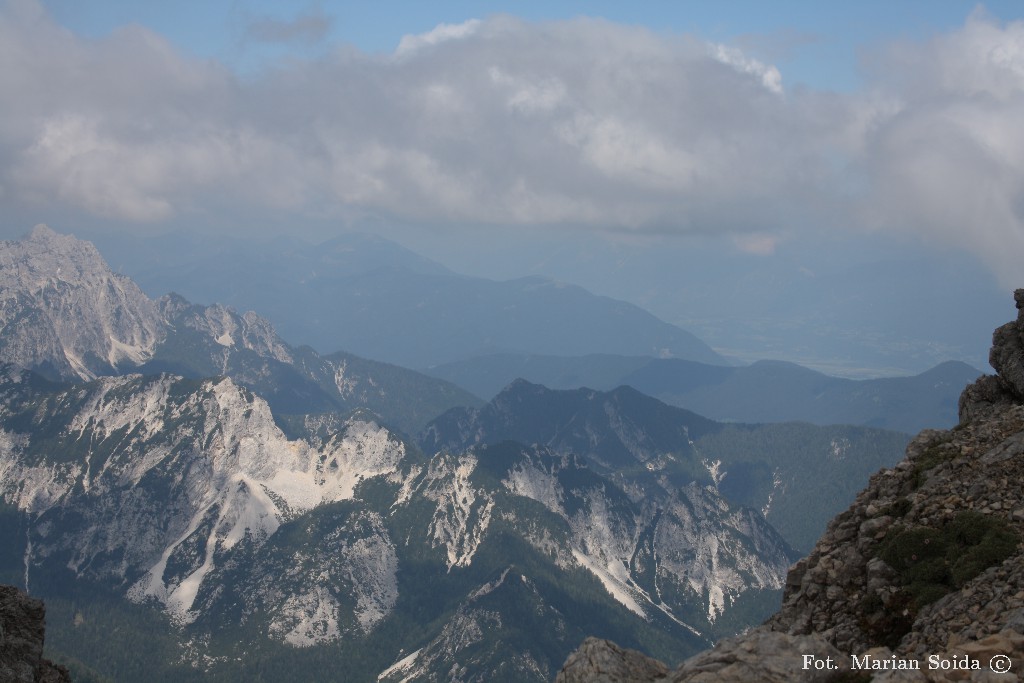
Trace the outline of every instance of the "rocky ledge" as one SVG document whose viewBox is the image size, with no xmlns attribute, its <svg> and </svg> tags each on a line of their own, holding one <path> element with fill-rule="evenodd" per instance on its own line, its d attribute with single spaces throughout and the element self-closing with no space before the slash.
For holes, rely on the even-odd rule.
<svg viewBox="0 0 1024 683">
<path fill-rule="evenodd" d="M 849 509 L 835 518 L 810 554 L 790 569 L 781 609 L 763 625 L 693 657 L 674 670 L 639 653 L 621 649 L 606 641 L 590 638 L 567 661 L 556 680 L 565 683 L 589 681 L 645 682 L 856 681 L 1007 681 L 1024 679 L 1024 460 L 1024 289 L 1014 292 L 1018 318 L 994 331 L 990 362 L 998 374 L 983 377 L 965 389 L 960 400 L 960 424 L 949 431 L 925 430 L 909 444 L 904 461 L 876 474 Z"/>
<path fill-rule="evenodd" d="M 55 665 L 42 657 L 43 651 L 45 623 L 45 609 L 42 601 L 31 598 L 13 586 L 0 585 L 0 681 L 7 683 L 70 683 L 71 679 L 66 668 Z"/>
</svg>

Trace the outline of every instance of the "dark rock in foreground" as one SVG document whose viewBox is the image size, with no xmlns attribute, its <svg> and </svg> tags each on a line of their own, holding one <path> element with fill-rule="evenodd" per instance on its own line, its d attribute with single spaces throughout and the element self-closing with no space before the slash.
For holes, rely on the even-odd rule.
<svg viewBox="0 0 1024 683">
<path fill-rule="evenodd" d="M 570 655 L 558 679 L 567 683 L 640 683 L 663 680 L 669 673 L 668 668 L 662 663 L 637 651 L 623 648 L 610 641 L 591 637 L 586 639 L 577 651 Z"/>
<path fill-rule="evenodd" d="M 13 586 L 0 586 L 0 681 L 7 683 L 70 683 L 71 679 L 65 667 L 55 665 L 42 657 L 43 652 L 45 625 L 45 609 L 42 601 L 31 598 Z"/>
</svg>

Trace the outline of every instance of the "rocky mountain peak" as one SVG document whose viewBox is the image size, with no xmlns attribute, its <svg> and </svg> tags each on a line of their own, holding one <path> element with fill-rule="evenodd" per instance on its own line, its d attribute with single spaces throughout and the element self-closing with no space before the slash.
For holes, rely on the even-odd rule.
<svg viewBox="0 0 1024 683">
<path fill-rule="evenodd" d="M 35 225 L 29 233 L 29 241 L 47 241 L 58 237 L 58 234 L 45 224 L 41 223 L 36 225 Z"/>
<path fill-rule="evenodd" d="M 763 625 L 691 658 L 666 675 L 604 641 L 590 639 L 568 659 L 557 681 L 771 681 L 863 680 L 884 681 L 1020 680 L 1024 671 L 1024 349 L 1024 288 L 1014 293 L 1018 316 L 995 331 L 989 360 L 998 375 L 983 377 L 965 389 L 960 399 L 960 424 L 952 430 L 924 430 L 909 444 L 903 461 L 874 475 L 849 509 L 834 518 L 812 551 L 789 570 L 781 609 Z M 802 666 L 806 655 L 835 666 L 831 671 Z M 895 661 L 906 671 L 883 670 Z M 1011 669 L 992 670 L 1005 662 Z M 845 670 L 858 678 L 841 678 Z"/>
<path fill-rule="evenodd" d="M 3 282 L 7 284 L 19 280 L 35 283 L 36 287 L 43 287 L 55 281 L 74 283 L 79 280 L 96 281 L 108 279 L 114 275 L 91 242 L 77 239 L 72 235 L 60 235 L 44 224 L 37 224 L 26 237 L 20 241 L 0 241 L 0 254 L 4 267 Z"/>
<path fill-rule="evenodd" d="M 44 225 L 37 225 L 25 240 L 0 242 L 0 332 L 5 342 L 0 352 L 0 360 L 25 368 L 36 368 L 55 377 L 89 379 L 116 371 L 119 367 L 137 365 L 149 358 L 155 345 L 164 334 L 164 328 L 155 305 L 129 278 L 113 273 L 93 245 L 69 235 L 59 235 Z"/>
</svg>

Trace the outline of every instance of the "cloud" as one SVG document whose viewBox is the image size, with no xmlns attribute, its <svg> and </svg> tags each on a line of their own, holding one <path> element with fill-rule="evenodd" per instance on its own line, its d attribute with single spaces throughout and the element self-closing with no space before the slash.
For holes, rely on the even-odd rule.
<svg viewBox="0 0 1024 683">
<path fill-rule="evenodd" d="M 322 12 L 322 8 L 317 7 L 309 12 L 302 14 L 291 20 L 284 20 L 271 17 L 261 17 L 250 20 L 245 28 L 245 36 L 247 40 L 266 43 L 318 43 L 327 37 L 332 25 L 332 19 Z"/>
<path fill-rule="evenodd" d="M 766 88 L 776 93 L 782 93 L 782 79 L 781 74 L 777 68 L 746 56 L 740 49 L 720 44 L 710 45 L 710 52 L 714 58 L 743 72 L 757 76 Z"/>
<path fill-rule="evenodd" d="M 920 45 L 896 44 L 875 58 L 873 65 L 878 95 L 889 103 L 865 132 L 860 172 L 869 185 L 863 204 L 863 223 L 879 230 L 907 231 L 981 255 L 1006 286 L 1021 286 L 1021 264 L 1024 253 L 1024 131 L 1020 123 L 1024 118 L 1024 21 L 1000 26 L 978 11 L 969 18 L 963 28 Z"/>
<path fill-rule="evenodd" d="M 7 94 L 23 106 L 1 143 L 4 184 L 44 203 L 56 199 L 96 215 L 155 222 L 188 210 L 205 210 L 207 201 L 269 203 L 301 212 L 375 212 L 414 221 L 455 224 L 565 224 L 634 229 L 742 227 L 777 223 L 781 218 L 757 205 L 805 172 L 801 149 L 777 147 L 763 131 L 791 127 L 779 92 L 764 85 L 762 73 L 721 63 L 696 39 L 665 40 L 647 31 L 594 20 L 532 25 L 507 17 L 444 27 L 404 41 L 393 56 L 372 56 L 341 50 L 324 59 L 291 63 L 242 83 L 219 65 L 179 55 L 157 35 L 135 26 L 98 42 L 81 40 L 43 19 L 27 24 L 8 14 L 0 23 L 7 50 L 17 52 L 18 71 L 6 77 Z M 749 199 L 717 217 L 719 203 L 739 191 Z M 771 157 L 750 164 L 751 155 Z"/>
<path fill-rule="evenodd" d="M 408 55 L 418 50 L 445 42 L 464 38 L 473 35 L 482 23 L 477 19 L 471 19 L 459 24 L 440 24 L 430 31 L 422 34 L 409 34 L 402 37 L 396 50 L 397 55 Z"/>
<path fill-rule="evenodd" d="M 752 233 L 748 234 L 743 234 L 734 236 L 733 240 L 736 247 L 741 251 L 756 255 L 765 256 L 769 256 L 775 253 L 779 240 L 777 236 Z"/>
<path fill-rule="evenodd" d="M 295 226 L 309 220 L 373 215 L 385 220 L 497 230 L 529 226 L 588 228 L 634 234 L 697 232 L 731 234 L 739 247 L 762 254 L 803 231 L 869 229 L 913 234 L 978 253 L 1010 284 L 1024 254 L 1024 23 L 1001 25 L 977 13 L 960 29 L 922 43 L 900 42 L 877 52 L 868 60 L 864 91 L 845 94 L 786 89 L 779 70 L 732 47 L 593 19 L 532 23 L 505 16 L 441 26 L 418 36 L 405 36 L 393 55 L 372 55 L 341 47 L 322 57 L 285 61 L 241 80 L 215 61 L 191 59 L 152 31 L 130 26 L 100 40 L 85 40 L 56 25 L 32 3 L 19 2 L 0 10 L 0 86 L 6 109 L 0 124 L 0 201 L 25 213 L 48 205 L 121 221 L 154 223 L 196 217 L 228 225 L 245 212 L 281 211 Z M 321 29 L 314 15 L 256 30 L 266 40 L 313 39 Z"/>
</svg>

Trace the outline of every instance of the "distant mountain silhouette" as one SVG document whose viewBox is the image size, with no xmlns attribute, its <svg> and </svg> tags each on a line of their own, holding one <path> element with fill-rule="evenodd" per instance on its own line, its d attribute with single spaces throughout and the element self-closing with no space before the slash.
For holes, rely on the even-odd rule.
<svg viewBox="0 0 1024 683">
<path fill-rule="evenodd" d="M 428 373 L 456 384 L 481 397 L 490 397 L 517 377 L 558 389 L 585 387 L 606 390 L 625 384 L 670 404 L 682 407 L 716 420 L 747 422 L 807 421 L 816 424 L 857 424 L 914 433 L 925 428 L 943 428 L 956 424 L 957 400 L 961 390 L 982 373 L 962 362 L 949 361 L 916 376 L 865 380 L 834 378 L 789 362 L 763 360 L 746 367 L 724 367 L 683 360 L 601 355 L 569 357 L 517 354 L 493 354 L 431 368 Z"/>
</svg>

